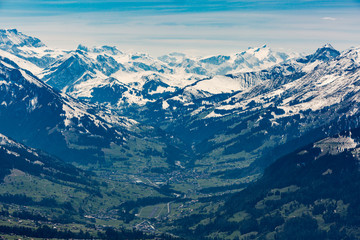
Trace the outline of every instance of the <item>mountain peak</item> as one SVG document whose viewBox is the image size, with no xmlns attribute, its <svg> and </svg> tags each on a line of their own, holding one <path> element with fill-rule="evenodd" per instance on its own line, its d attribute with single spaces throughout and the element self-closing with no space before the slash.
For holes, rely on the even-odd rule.
<svg viewBox="0 0 360 240">
<path fill-rule="evenodd" d="M 16 34 L 18 34 L 18 33 L 17 29 L 7 29 L 6 31 Z"/>
<path fill-rule="evenodd" d="M 116 46 L 111 46 L 105 45 L 103 46 L 102 46 L 98 48 L 94 48 L 94 52 L 97 53 L 107 53 L 112 55 L 123 54 Z"/>
<path fill-rule="evenodd" d="M 356 63 L 360 62 L 360 46 L 356 47 L 353 47 L 349 49 L 344 51 L 341 55 L 344 57 L 348 58 L 349 59 L 353 59 Z"/>
<path fill-rule="evenodd" d="M 309 56 L 308 59 L 311 61 L 309 62 L 313 62 L 317 60 L 326 61 L 328 61 L 335 58 L 340 55 L 340 52 L 333 48 L 331 44 L 326 44 L 322 47 L 317 49 L 315 53 Z"/>
<path fill-rule="evenodd" d="M 118 50 L 116 46 L 109 46 L 105 45 L 100 47 L 96 47 L 90 48 L 84 45 L 80 44 L 79 44 L 76 50 L 80 50 L 85 52 L 100 53 L 107 53 L 111 55 L 114 55 L 121 54 L 123 53 L 119 50 Z"/>
<path fill-rule="evenodd" d="M 81 44 L 79 44 L 76 50 L 81 50 L 87 52 L 89 51 L 89 48 Z"/>
<path fill-rule="evenodd" d="M 46 45 L 43 43 L 37 38 L 26 35 L 20 32 L 15 29 L 0 29 L 0 46 L 5 46 L 9 47 L 14 46 L 21 47 L 25 46 L 30 47 L 43 47 Z"/>
<path fill-rule="evenodd" d="M 333 48 L 333 46 L 329 43 L 327 43 L 321 47 L 322 49 L 326 48 L 335 50 L 335 48 Z"/>
<path fill-rule="evenodd" d="M 187 56 L 183 53 L 177 52 L 172 52 L 167 55 L 171 56 L 175 56 L 183 57 Z"/>
</svg>

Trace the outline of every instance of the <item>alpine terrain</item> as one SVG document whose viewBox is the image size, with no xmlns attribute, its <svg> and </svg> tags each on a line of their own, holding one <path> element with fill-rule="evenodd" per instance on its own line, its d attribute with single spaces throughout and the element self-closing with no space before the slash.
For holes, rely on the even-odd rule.
<svg viewBox="0 0 360 240">
<path fill-rule="evenodd" d="M 174 52 L 155 58 L 147 54 L 121 50 L 113 46 L 89 47 L 80 45 L 74 50 L 51 49 L 38 38 L 29 36 L 14 29 L 0 30 L 0 219 L 0 234 L 8 237 L 99 239 L 360 239 L 358 182 L 359 178 L 360 108 L 360 46 L 339 51 L 327 43 L 310 54 L 278 52 L 265 45 L 230 54 L 196 57 Z"/>
</svg>

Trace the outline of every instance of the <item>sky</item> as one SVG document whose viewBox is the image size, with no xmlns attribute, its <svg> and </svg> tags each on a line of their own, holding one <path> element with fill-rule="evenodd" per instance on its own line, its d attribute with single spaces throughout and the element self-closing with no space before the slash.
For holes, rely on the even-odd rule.
<svg viewBox="0 0 360 240">
<path fill-rule="evenodd" d="M 138 0 L 132 1 L 96 0 L 0 0 L 0 29 L 15 28 L 22 32 L 39 38 L 50 47 L 73 49 L 80 43 L 89 47 L 104 45 L 117 46 L 120 50 L 144 52 L 157 56 L 172 52 L 182 52 L 192 55 L 203 56 L 215 54 L 229 54 L 245 50 L 249 47 L 258 47 L 265 44 L 276 50 L 302 52 L 309 53 L 327 43 L 332 44 L 336 49 L 343 50 L 353 46 L 360 46 L 360 0 L 332 0 L 328 1 L 320 0 L 243 0 L 239 1 L 235 0 L 164 0 L 160 1 Z"/>
</svg>

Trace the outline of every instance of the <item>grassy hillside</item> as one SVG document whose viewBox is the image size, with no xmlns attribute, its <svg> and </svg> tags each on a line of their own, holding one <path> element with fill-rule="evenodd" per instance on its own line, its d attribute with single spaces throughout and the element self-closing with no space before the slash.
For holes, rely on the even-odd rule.
<svg viewBox="0 0 360 240">
<path fill-rule="evenodd" d="M 288 155 L 278 160 L 266 169 L 263 177 L 242 191 L 232 196 L 215 214 L 204 214 L 195 219 L 190 219 L 185 229 L 180 228 L 177 232 L 183 231 L 183 236 L 190 239 L 200 239 L 194 236 L 208 237 L 212 239 L 360 239 L 360 202 L 359 189 L 360 185 L 359 160 L 359 149 L 358 145 L 360 133 L 359 128 L 350 132 L 330 138 L 324 139 Z"/>
</svg>

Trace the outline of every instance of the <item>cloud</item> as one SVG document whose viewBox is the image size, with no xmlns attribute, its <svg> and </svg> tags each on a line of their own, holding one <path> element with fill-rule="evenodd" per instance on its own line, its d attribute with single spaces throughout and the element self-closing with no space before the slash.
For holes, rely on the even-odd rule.
<svg viewBox="0 0 360 240">
<path fill-rule="evenodd" d="M 331 17 L 324 17 L 320 19 L 330 21 L 335 21 L 338 19 Z"/>
</svg>

